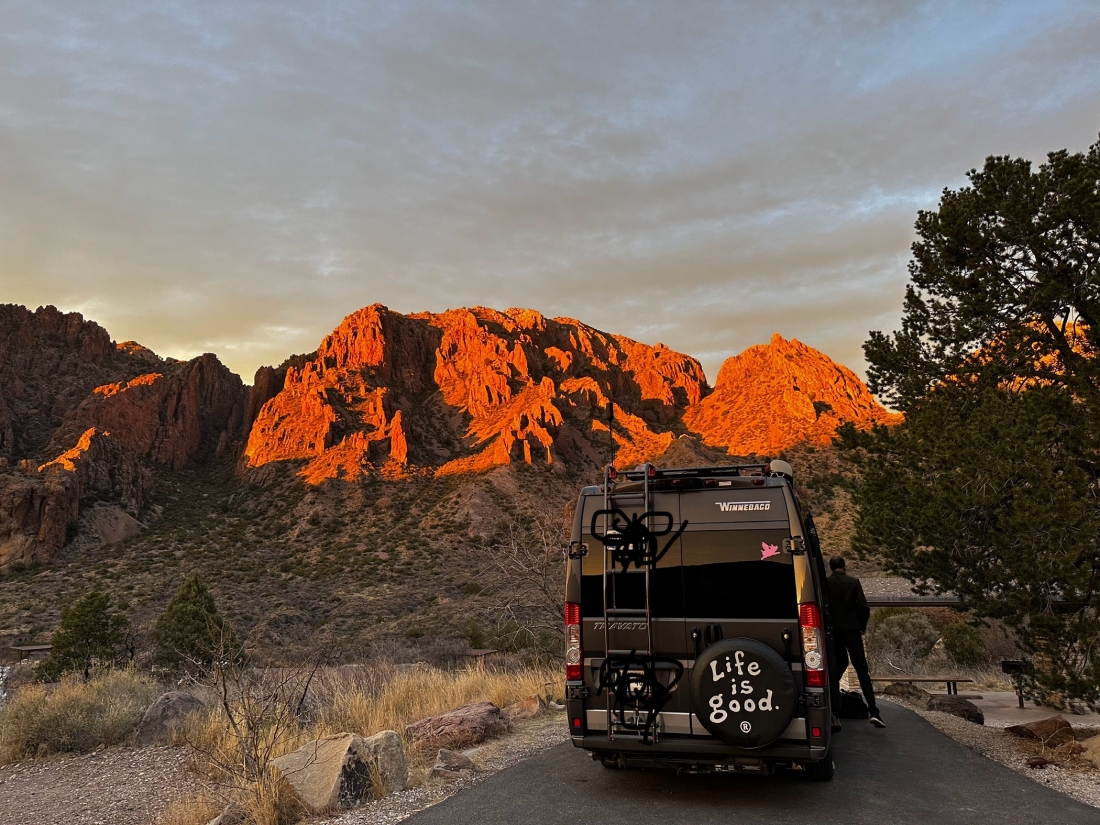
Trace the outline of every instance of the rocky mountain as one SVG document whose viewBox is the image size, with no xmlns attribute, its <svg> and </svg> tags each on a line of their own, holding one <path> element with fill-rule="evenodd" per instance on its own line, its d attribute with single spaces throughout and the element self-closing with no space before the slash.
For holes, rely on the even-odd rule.
<svg viewBox="0 0 1100 825">
<path fill-rule="evenodd" d="M 375 305 L 351 314 L 312 352 L 257 371 L 251 390 L 209 353 L 186 362 L 163 359 L 135 343 L 114 344 L 105 330 L 75 314 L 0 305 L 0 640 L 10 643 L 48 641 L 62 609 L 94 587 L 108 593 L 130 618 L 138 639 L 147 632 L 183 577 L 197 571 L 211 586 L 225 615 L 261 660 L 274 663 L 329 643 L 351 658 L 371 654 L 412 661 L 489 645 L 507 649 L 532 642 L 501 619 L 498 549 L 533 530 L 553 547 L 564 506 L 612 454 L 620 467 L 651 459 L 664 466 L 690 466 L 785 450 L 795 469 L 829 552 L 844 551 L 851 518 L 842 481 L 845 469 L 833 451 L 816 449 L 843 420 L 862 426 L 892 421 L 853 374 L 807 346 L 777 337 L 726 362 L 712 391 L 697 360 L 659 345 L 650 346 L 564 318 L 549 319 L 531 310 L 467 309 L 405 315 Z M 607 402 L 614 404 L 613 435 L 607 429 Z"/>
<path fill-rule="evenodd" d="M 133 341 L 115 345 L 105 329 L 77 314 L 44 307 L 32 312 L 20 306 L 0 305 L 0 569 L 47 560 L 65 545 L 77 527 L 82 512 L 93 507 L 99 510 L 89 524 L 106 540 L 134 533 L 153 492 L 150 466 L 161 465 L 179 471 L 192 464 L 240 452 L 246 433 L 248 389 L 211 354 L 186 362 L 162 359 Z"/>
<path fill-rule="evenodd" d="M 877 424 L 889 425 L 900 422 L 902 416 L 890 412 L 877 403 L 862 381 L 847 368 L 832 361 L 828 356 L 794 339 L 787 340 L 777 333 L 773 335 L 769 344 L 753 346 L 723 363 L 713 392 L 686 411 L 683 422 L 707 444 L 726 447 L 730 453 L 739 455 L 775 453 L 800 443 L 825 444 L 830 442 L 841 423 L 852 422 L 862 429 Z"/>
<path fill-rule="evenodd" d="M 599 331 L 572 319 L 548 319 L 533 310 L 512 309 L 500 312 L 482 307 L 405 316 L 376 304 L 349 316 L 311 355 L 295 357 L 276 370 L 262 368 L 257 374 L 250 407 L 256 412 L 242 460 L 245 471 L 286 460 L 306 461 L 302 474 L 313 484 L 334 477 L 353 478 L 372 468 L 392 477 L 425 470 L 441 476 L 477 472 L 507 463 L 597 465 L 607 461 L 610 450 L 605 413 L 609 401 L 614 404 L 616 461 L 630 464 L 660 453 L 683 430 L 683 413 L 709 390 L 700 364 L 691 357 Z"/>
<path fill-rule="evenodd" d="M 651 346 L 565 318 L 548 319 L 534 310 L 475 308 L 405 315 L 374 304 L 350 315 L 312 352 L 257 371 L 251 391 L 211 353 L 183 362 L 163 359 L 132 341 L 116 345 L 96 323 L 47 307 L 36 310 L 0 305 L 0 569 L 50 559 L 77 532 L 90 530 L 106 541 L 133 534 L 150 520 L 157 469 L 176 472 L 235 463 L 238 482 L 254 489 L 290 475 L 310 488 L 332 481 L 460 478 L 508 465 L 548 467 L 555 472 L 582 473 L 606 463 L 612 452 L 618 466 L 631 466 L 689 442 L 730 455 L 769 454 L 803 443 L 826 443 L 843 421 L 864 427 L 897 419 L 876 403 L 857 376 L 809 346 L 777 336 L 726 361 L 712 391 L 697 360 L 659 345 Z M 607 407 L 613 406 L 613 433 L 608 432 Z"/>
</svg>

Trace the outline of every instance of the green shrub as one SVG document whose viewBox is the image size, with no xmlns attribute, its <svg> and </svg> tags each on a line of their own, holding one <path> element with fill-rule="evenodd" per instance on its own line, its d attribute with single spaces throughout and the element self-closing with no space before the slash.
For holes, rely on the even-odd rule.
<svg viewBox="0 0 1100 825">
<path fill-rule="evenodd" d="M 915 611 L 903 609 L 891 609 L 896 610 L 883 617 L 877 615 L 868 632 L 867 647 L 878 655 L 905 661 L 912 661 L 926 657 L 932 650 L 940 636 L 928 619 Z"/>
<path fill-rule="evenodd" d="M 218 611 L 213 597 L 197 573 L 192 573 L 183 583 L 155 624 L 153 635 L 156 646 L 157 663 L 174 670 L 196 669 L 202 671 L 209 669 L 216 658 L 240 660 L 243 654 L 234 633 Z"/>
<path fill-rule="evenodd" d="M 953 663 L 960 667 L 967 668 L 979 667 L 988 662 L 990 656 L 982 635 L 978 628 L 965 623 L 956 623 L 945 628 L 943 635 L 944 650 Z"/>
<path fill-rule="evenodd" d="M 94 673 L 88 681 L 76 674 L 68 674 L 55 686 L 33 684 L 17 689 L 0 714 L 0 761 L 12 761 L 41 754 L 75 751 L 90 751 L 100 745 L 115 745 L 124 742 L 133 731 L 145 710 L 158 695 L 158 685 L 152 680 L 127 668 Z"/>
<path fill-rule="evenodd" d="M 50 681 L 56 680 L 64 673 L 79 671 L 87 678 L 94 666 L 109 666 L 119 664 L 127 657 L 125 649 L 127 620 L 123 615 L 113 612 L 110 597 L 93 590 L 71 607 L 62 610 L 59 628 L 51 639 L 52 648 L 50 658 L 39 667 L 40 678 Z"/>
<path fill-rule="evenodd" d="M 483 649 L 487 647 L 487 641 L 484 632 L 476 619 L 471 618 L 464 627 L 462 633 L 469 645 L 473 649 Z"/>
</svg>

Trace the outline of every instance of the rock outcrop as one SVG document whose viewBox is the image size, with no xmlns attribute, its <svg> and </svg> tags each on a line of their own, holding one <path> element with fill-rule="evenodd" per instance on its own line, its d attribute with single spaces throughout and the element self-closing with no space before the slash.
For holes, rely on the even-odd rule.
<svg viewBox="0 0 1100 825">
<path fill-rule="evenodd" d="M 1060 716 L 1054 716 L 1026 724 L 1008 726 L 1005 730 L 1009 733 L 1022 738 L 1037 740 L 1052 748 L 1075 740 L 1075 735 L 1071 724 Z"/>
<path fill-rule="evenodd" d="M 775 333 L 769 344 L 754 346 L 725 361 L 721 368 L 713 393 L 687 410 L 684 420 L 690 430 L 700 435 L 705 444 L 724 447 L 733 455 L 770 454 L 800 443 L 828 444 L 841 424 L 850 422 L 863 429 L 879 424 L 898 423 L 902 418 L 880 406 L 856 375 L 818 351 L 796 340 L 787 340 Z"/>
<path fill-rule="evenodd" d="M 274 461 L 305 460 L 304 476 L 311 481 L 357 476 L 370 467 L 400 475 L 415 467 L 444 475 L 479 471 L 515 461 L 537 464 L 576 461 L 606 461 L 609 437 L 603 419 L 608 401 L 614 401 L 617 461 L 630 464 L 665 449 L 682 429 L 681 418 L 688 405 L 698 402 L 708 390 L 700 364 L 688 356 L 601 332 L 571 319 L 548 319 L 533 310 L 512 309 L 502 312 L 484 308 L 404 315 L 375 304 L 351 315 L 311 355 L 299 356 L 278 369 L 264 368 L 258 373 L 250 407 L 257 409 L 241 469 L 256 468 Z"/>
<path fill-rule="evenodd" d="M 66 543 L 70 528 L 79 517 L 81 501 L 91 497 L 116 500 L 131 513 L 137 513 L 144 505 L 152 486 L 151 476 L 147 468 L 111 434 L 95 428 L 90 428 L 80 435 L 75 445 L 54 459 L 37 467 L 26 459 L 16 468 L 0 473 L 0 570 L 46 561 Z"/>
<path fill-rule="evenodd" d="M 508 722 L 500 708 L 491 702 L 479 702 L 466 705 L 440 715 L 423 719 L 406 726 L 405 737 L 413 746 L 424 749 L 437 748 L 459 749 L 478 743 L 493 736 L 500 735 L 508 730 Z"/>
<path fill-rule="evenodd" d="M 257 373 L 247 416 L 254 421 L 239 469 L 245 474 L 276 461 L 302 462 L 301 475 L 312 483 L 376 472 L 393 477 L 421 471 L 444 475 L 484 471 L 507 463 L 599 465 L 610 457 L 612 437 L 616 464 L 627 467 L 667 451 L 681 435 L 692 433 L 703 443 L 736 455 L 772 453 L 802 442 L 827 443 L 845 421 L 863 427 L 900 420 L 875 402 L 863 383 L 851 372 L 814 349 L 776 335 L 768 345 L 753 347 L 725 363 L 712 393 L 697 360 L 659 345 L 651 346 L 593 329 L 571 318 L 548 319 L 533 310 L 476 308 L 404 315 L 375 304 L 348 316 L 314 353 L 294 357 L 279 368 L 263 367 Z M 614 408 L 614 435 L 607 433 L 607 404 Z"/>
<path fill-rule="evenodd" d="M 394 731 L 384 731 L 366 739 L 356 734 L 344 733 L 312 741 L 293 752 L 272 761 L 272 766 L 293 789 L 298 798 L 311 813 L 320 813 L 360 804 L 369 799 L 373 790 L 379 795 L 405 789 L 407 782 L 407 765 L 399 737 Z M 384 783 L 382 788 L 371 788 L 376 779 Z"/>
<path fill-rule="evenodd" d="M 68 415 L 51 440 L 51 446 L 57 447 L 65 443 L 73 431 L 93 426 L 110 432 L 135 454 L 178 471 L 197 461 L 239 452 L 245 439 L 249 392 L 238 376 L 230 371 L 212 354 L 205 354 L 187 362 L 173 364 L 162 371 L 142 374 L 129 380 L 98 386 Z"/>
<path fill-rule="evenodd" d="M 66 416 L 82 402 L 95 387 L 108 383 L 128 380 L 165 363 L 148 350 L 130 342 L 115 346 L 106 330 L 76 313 L 63 313 L 51 306 L 41 307 L 33 312 L 19 305 L 0 305 L 0 457 L 12 463 L 40 454 Z"/>
<path fill-rule="evenodd" d="M 162 359 L 133 341 L 115 345 L 105 330 L 76 313 L 62 313 L 50 306 L 32 312 L 20 306 L 0 305 L 0 570 L 50 559 L 76 530 L 83 503 L 94 499 L 104 504 L 90 527 L 101 540 L 112 541 L 134 534 L 141 526 L 137 519 L 152 493 L 151 463 L 179 470 L 195 462 L 240 453 L 247 431 L 248 389 L 211 354 L 185 362 Z"/>
<path fill-rule="evenodd" d="M 142 747 L 160 744 L 172 744 L 172 737 L 176 730 L 182 726 L 189 717 L 206 709 L 205 704 L 192 694 L 182 691 L 169 691 L 158 697 L 142 716 L 135 733 L 137 744 Z"/>
<path fill-rule="evenodd" d="M 984 725 L 985 718 L 982 710 L 970 700 L 956 696 L 932 695 L 928 702 L 926 709 L 930 711 L 937 711 L 947 713 L 958 717 L 977 725 Z"/>
<path fill-rule="evenodd" d="M 135 342 L 113 343 L 104 329 L 74 313 L 0 305 L 0 568 L 50 559 L 77 529 L 86 529 L 105 541 L 121 540 L 141 530 L 142 509 L 151 498 L 151 466 L 177 471 L 223 457 L 236 459 L 239 473 L 256 484 L 269 484 L 287 462 L 310 484 L 374 474 L 386 478 L 477 473 L 512 463 L 593 468 L 612 458 L 619 467 L 674 454 L 769 454 L 801 442 L 826 443 L 844 421 L 863 427 L 899 420 L 876 403 L 858 377 L 811 347 L 779 337 L 725 361 L 713 392 L 694 357 L 597 330 L 570 318 L 549 319 L 534 310 L 476 308 L 404 315 L 375 304 L 351 314 L 312 352 L 257 371 L 251 391 L 211 353 L 186 362 L 163 359 Z M 81 520 L 81 506 L 94 498 L 99 511 Z"/>
</svg>

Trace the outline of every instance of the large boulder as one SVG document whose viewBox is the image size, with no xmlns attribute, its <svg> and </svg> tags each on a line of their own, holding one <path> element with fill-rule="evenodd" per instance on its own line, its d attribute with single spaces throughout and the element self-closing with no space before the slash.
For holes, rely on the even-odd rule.
<svg viewBox="0 0 1100 825">
<path fill-rule="evenodd" d="M 1071 725 L 1063 718 L 1059 716 L 1054 716 L 1022 725 L 1014 725 L 1006 728 L 1007 732 L 1022 738 L 1038 740 L 1046 746 L 1053 748 L 1074 740 L 1074 733 Z"/>
<path fill-rule="evenodd" d="M 204 703 L 192 694 L 180 691 L 170 691 L 159 696 L 145 712 L 137 727 L 136 738 L 139 746 L 145 746 L 170 743 L 174 732 L 181 726 L 188 717 L 205 709 Z"/>
<path fill-rule="evenodd" d="M 1080 743 L 1083 749 L 1081 756 L 1093 764 L 1096 768 L 1100 769 L 1100 734 L 1085 740 Z"/>
<path fill-rule="evenodd" d="M 440 749 L 430 775 L 434 777 L 453 778 L 466 773 L 473 772 L 476 768 L 475 763 L 468 757 L 461 753 L 446 749 Z"/>
<path fill-rule="evenodd" d="M 403 790 L 407 782 L 407 767 L 398 735 L 392 731 L 385 731 L 367 739 L 353 733 L 343 733 L 312 741 L 291 753 L 273 760 L 274 769 L 286 780 L 305 807 L 316 813 L 362 804 L 370 798 L 375 789 L 382 795 L 394 790 Z M 384 786 L 376 789 L 372 786 L 379 779 Z"/>
<path fill-rule="evenodd" d="M 927 710 L 948 713 L 978 725 L 984 725 L 984 713 L 972 702 L 957 696 L 931 696 L 927 706 Z"/>
<path fill-rule="evenodd" d="M 395 731 L 387 730 L 366 738 L 363 743 L 369 758 L 376 768 L 376 774 L 382 781 L 384 794 L 405 790 L 408 782 L 408 770 L 404 749 L 399 736 Z"/>
<path fill-rule="evenodd" d="M 884 695 L 898 698 L 925 709 L 933 696 L 929 692 L 911 683 L 895 682 L 887 685 L 883 691 Z"/>
<path fill-rule="evenodd" d="M 420 720 L 407 726 L 405 730 L 407 740 L 420 748 L 444 747 L 455 749 L 466 747 L 507 731 L 508 723 L 500 708 L 491 702 L 480 702 L 467 705 L 441 715 Z"/>
</svg>

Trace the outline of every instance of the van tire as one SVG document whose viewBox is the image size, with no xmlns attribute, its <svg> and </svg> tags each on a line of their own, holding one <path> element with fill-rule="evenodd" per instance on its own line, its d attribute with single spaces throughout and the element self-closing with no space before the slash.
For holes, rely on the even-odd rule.
<svg viewBox="0 0 1100 825">
<path fill-rule="evenodd" d="M 824 759 L 816 762 L 808 762 L 804 764 L 804 771 L 807 778 L 812 781 L 831 781 L 834 775 L 835 765 L 832 758 L 831 753 L 827 753 Z"/>
</svg>

